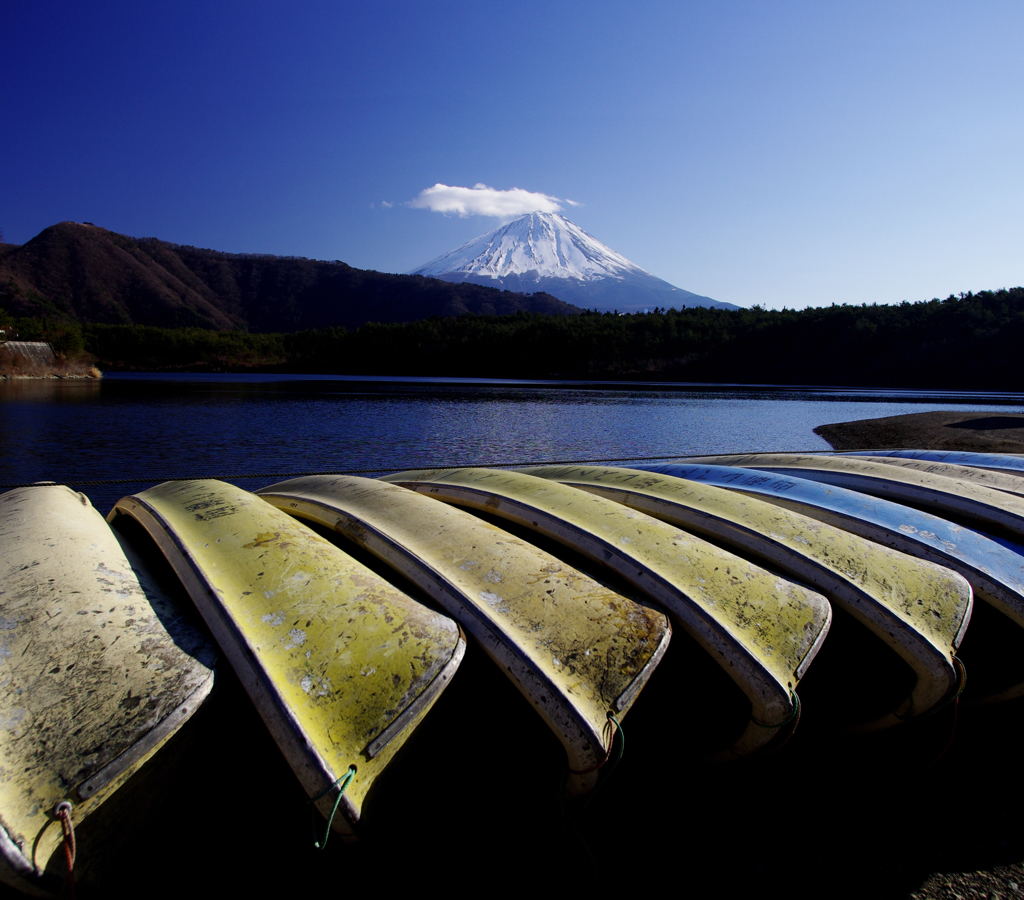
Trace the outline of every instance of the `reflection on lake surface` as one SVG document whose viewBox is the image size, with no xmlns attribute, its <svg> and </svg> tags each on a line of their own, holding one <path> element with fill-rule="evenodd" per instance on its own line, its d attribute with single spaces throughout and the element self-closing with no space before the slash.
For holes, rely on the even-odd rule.
<svg viewBox="0 0 1024 900">
<path fill-rule="evenodd" d="M 119 497 L 171 476 L 265 476 L 228 479 L 251 490 L 289 473 L 325 470 L 390 469 L 459 464 L 502 464 L 633 457 L 667 457 L 705 453 L 830 449 L 812 430 L 827 423 L 944 409 L 1024 413 L 1024 396 L 1008 394 L 876 391 L 824 388 L 754 388 L 734 386 L 532 382 L 406 379 L 386 381 L 341 377 L 214 375 L 111 375 L 100 381 L 0 381 L 0 485 L 46 480 L 75 482 L 104 513 Z M 84 480 L 139 479 L 133 483 L 109 486 L 80 486 Z"/>
</svg>

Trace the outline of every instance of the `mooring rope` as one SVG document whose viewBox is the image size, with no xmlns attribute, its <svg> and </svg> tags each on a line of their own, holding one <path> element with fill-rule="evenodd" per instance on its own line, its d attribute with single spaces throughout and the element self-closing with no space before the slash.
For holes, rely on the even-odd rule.
<svg viewBox="0 0 1024 900">
<path fill-rule="evenodd" d="M 621 738 L 618 742 L 619 753 L 609 773 L 614 769 L 622 755 L 624 747 L 624 739 L 619 721 L 612 712 L 608 712 L 605 728 L 609 736 L 608 745 L 603 758 L 590 767 L 583 769 L 574 769 L 570 767 L 568 771 L 575 775 L 588 774 L 602 769 L 610 760 L 616 743 L 615 739 L 617 735 Z"/>
<path fill-rule="evenodd" d="M 76 892 L 73 871 L 77 853 L 76 842 L 72 817 L 72 804 L 67 800 L 57 803 L 54 812 L 60 821 L 63 837 L 63 846 L 65 854 L 67 873 L 65 879 L 65 886 L 70 885 L 72 899 L 76 897 Z"/>
<path fill-rule="evenodd" d="M 323 838 L 319 839 L 316 830 L 315 822 L 311 819 L 313 831 L 314 847 L 321 850 L 325 848 L 332 828 L 333 820 L 347 788 L 356 774 L 357 768 L 353 763 L 345 773 L 333 782 L 330 786 L 320 793 L 307 801 L 307 805 L 314 806 L 317 801 L 322 798 L 335 788 L 340 787 L 330 814 L 327 818 L 326 826 Z"/>
</svg>

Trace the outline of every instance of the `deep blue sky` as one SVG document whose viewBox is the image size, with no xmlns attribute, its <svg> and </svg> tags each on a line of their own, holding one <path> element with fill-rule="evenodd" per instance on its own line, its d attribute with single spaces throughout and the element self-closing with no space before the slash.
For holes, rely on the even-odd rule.
<svg viewBox="0 0 1024 900">
<path fill-rule="evenodd" d="M 577 202 L 563 213 L 609 246 L 679 287 L 737 304 L 779 307 L 910 300 L 1024 283 L 1024 68 L 1020 63 L 1024 8 L 1020 2 L 600 2 L 277 2 L 34 3 L 5 7 L 0 75 L 4 135 L 0 142 L 0 227 L 7 242 L 22 243 L 58 220 L 90 221 L 118 232 L 231 251 L 302 255 L 391 272 L 407 271 L 501 223 L 498 218 L 444 214 L 404 205 L 433 184 L 523 189 Z"/>
</svg>

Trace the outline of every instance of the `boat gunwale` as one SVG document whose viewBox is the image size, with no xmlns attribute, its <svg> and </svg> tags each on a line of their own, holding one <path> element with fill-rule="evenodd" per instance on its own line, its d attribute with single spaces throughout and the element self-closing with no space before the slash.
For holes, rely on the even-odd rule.
<svg viewBox="0 0 1024 900">
<path fill-rule="evenodd" d="M 5 824 L 0 819 L 0 882 L 37 897 L 51 897 L 57 894 L 60 889 L 60 881 L 54 874 L 44 870 L 40 871 L 25 854 L 21 845 L 14 840 Z"/>
<path fill-rule="evenodd" d="M 170 712 L 141 738 L 74 789 L 81 800 L 89 799 L 107 787 L 149 753 L 156 750 L 194 715 L 213 691 L 217 680 L 217 670 L 213 669 L 206 680 L 198 687 L 177 707 Z"/>
</svg>

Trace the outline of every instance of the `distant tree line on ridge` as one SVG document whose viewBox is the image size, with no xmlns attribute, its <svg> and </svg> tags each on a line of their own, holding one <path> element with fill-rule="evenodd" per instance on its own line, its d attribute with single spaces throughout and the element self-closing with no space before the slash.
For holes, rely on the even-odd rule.
<svg viewBox="0 0 1024 900">
<path fill-rule="evenodd" d="M 694 308 L 624 316 L 591 312 L 576 316 L 553 316 L 522 312 L 513 315 L 438 317 L 406 323 L 370 323 L 353 330 L 335 327 L 280 334 L 259 334 L 191 328 L 166 329 L 131 325 L 85 325 L 54 319 L 5 319 L 25 339 L 51 340 L 64 353 L 87 352 L 104 370 L 169 371 L 277 371 L 293 373 L 676 381 L 754 384 L 827 384 L 857 386 L 1024 391 L 1024 287 L 894 305 L 846 305 L 777 311 L 754 308 L 734 311 Z"/>
<path fill-rule="evenodd" d="M 0 304 L 13 315 L 115 325 L 140 324 L 173 329 L 201 328 L 266 333 L 282 333 L 341 326 L 354 330 L 368 322 L 408 322 L 429 316 L 510 315 L 520 310 L 548 314 L 577 315 L 579 309 L 543 292 L 520 293 L 481 285 L 357 269 L 337 260 L 332 262 L 259 253 L 235 254 L 171 243 L 154 238 L 135 238 L 83 223 L 64 222 L 47 228 L 23 246 L 0 246 Z"/>
</svg>

